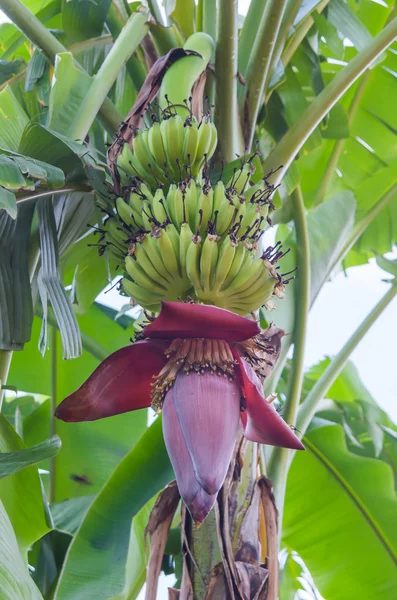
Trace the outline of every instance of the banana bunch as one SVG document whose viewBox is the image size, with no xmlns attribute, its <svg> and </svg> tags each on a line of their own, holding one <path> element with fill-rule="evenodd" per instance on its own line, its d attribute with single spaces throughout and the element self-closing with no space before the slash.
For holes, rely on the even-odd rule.
<svg viewBox="0 0 397 600">
<path fill-rule="evenodd" d="M 155 311 L 160 308 L 160 301 L 191 297 L 208 304 L 213 304 L 244 315 L 269 302 L 272 294 L 281 292 L 284 283 L 271 263 L 280 258 L 280 253 L 255 258 L 258 242 L 266 225 L 269 212 L 273 207 L 270 197 L 274 190 L 265 179 L 254 185 L 250 183 L 252 166 L 246 162 L 225 185 L 221 180 L 213 186 L 205 175 L 198 179 L 189 177 L 169 186 L 167 193 L 160 185 L 154 192 L 137 177 L 131 179 L 131 184 L 124 189 L 124 198 L 118 197 L 115 202 L 115 214 L 108 219 L 104 233 L 104 247 L 109 257 L 118 264 L 125 265 L 124 291 L 147 309 Z"/>
<path fill-rule="evenodd" d="M 125 143 L 117 160 L 118 170 L 122 186 L 127 186 L 132 178 L 138 177 L 154 190 L 160 185 L 167 185 L 171 182 L 179 182 L 188 177 L 197 178 L 200 174 L 204 165 L 213 156 L 217 143 L 217 131 L 215 125 L 211 122 L 208 114 L 204 116 L 200 123 L 191 113 L 185 120 L 178 114 L 172 114 L 172 106 L 168 112 L 164 111 L 161 122 L 154 122 L 150 128 L 137 130 L 133 143 L 133 152 Z"/>
<path fill-rule="evenodd" d="M 284 281 L 271 262 L 265 257 L 255 258 L 254 248 L 249 246 L 243 241 L 239 241 L 233 234 L 220 238 L 211 232 L 203 239 L 194 235 L 188 248 L 186 262 L 186 272 L 194 287 L 195 294 L 198 300 L 206 304 L 211 304 L 224 308 L 241 315 L 245 315 L 269 303 L 272 295 L 282 296 Z"/>
</svg>

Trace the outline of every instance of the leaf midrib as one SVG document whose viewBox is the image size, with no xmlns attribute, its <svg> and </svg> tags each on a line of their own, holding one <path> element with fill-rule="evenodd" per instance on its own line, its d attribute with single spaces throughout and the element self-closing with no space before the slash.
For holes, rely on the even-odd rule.
<svg viewBox="0 0 397 600">
<path fill-rule="evenodd" d="M 372 529 L 391 558 L 392 562 L 397 566 L 397 557 L 384 532 L 377 522 L 372 518 L 371 514 L 364 504 L 348 483 L 340 472 L 314 444 L 306 436 L 304 440 L 305 447 L 311 451 L 317 459 L 321 461 L 324 466 L 344 489 L 349 497 L 357 507 L 369 524 Z"/>
</svg>

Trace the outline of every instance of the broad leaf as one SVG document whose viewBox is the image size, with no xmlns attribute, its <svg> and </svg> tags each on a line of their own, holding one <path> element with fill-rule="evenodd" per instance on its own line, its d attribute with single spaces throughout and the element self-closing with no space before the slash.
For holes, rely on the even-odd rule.
<svg viewBox="0 0 397 600">
<path fill-rule="evenodd" d="M 28 117 L 23 109 L 18 102 L 10 87 L 6 86 L 0 93 L 0 110 L 3 117 L 2 121 L 2 125 L 0 133 L 0 148 L 17 151 L 23 131 L 28 122 Z"/>
<path fill-rule="evenodd" d="M 130 413 L 94 422 L 69 424 L 59 421 L 56 425 L 56 430 L 62 441 L 62 448 L 56 459 L 57 471 L 54 501 L 60 501 L 77 496 L 96 494 L 116 466 L 146 428 L 147 422 L 146 410 L 138 413 Z M 83 352 L 80 358 L 70 361 L 63 361 L 59 334 L 56 335 L 56 402 L 58 403 L 79 386 L 108 354 L 129 343 L 129 338 L 133 333 L 132 326 L 127 330 L 107 316 L 98 306 L 94 306 L 83 316 L 78 316 L 79 327 L 82 332 Z M 36 318 L 33 323 L 32 340 L 26 345 L 23 353 L 15 353 L 12 363 L 8 382 L 17 386 L 18 390 L 29 390 L 40 394 L 51 395 L 53 341 L 52 337 L 50 348 L 43 359 L 37 347 L 41 323 L 40 319 Z M 25 418 L 23 424 L 24 438 L 27 444 L 32 445 L 49 438 L 50 411 L 49 401 Z"/>
<path fill-rule="evenodd" d="M 42 491 L 38 472 L 36 466 L 29 466 L 12 474 L 0 481 L 0 498 L 8 514 L 18 540 L 18 544 L 22 554 L 26 554 L 30 545 L 50 530 L 47 522 Z M 0 420 L 0 453 L 15 453 L 25 450 L 22 441 L 2 414 Z M 27 490 L 29 494 L 29 502 L 25 501 Z"/>
<path fill-rule="evenodd" d="M 57 57 L 54 74 L 55 81 L 51 90 L 47 125 L 48 128 L 64 135 L 69 135 L 73 137 L 74 122 L 81 106 L 92 83 L 92 79 L 81 70 L 77 66 L 71 53 L 60 53 Z"/>
<path fill-rule="evenodd" d="M 29 448 L 23 449 L 13 452 L 5 452 L 0 455 L 0 478 L 2 478 L 42 461 L 55 456 L 59 452 L 61 445 L 60 440 L 58 436 L 53 436 L 52 438 L 38 444 Z"/>
<path fill-rule="evenodd" d="M 43 600 L 41 595 L 30 576 L 26 563 L 19 550 L 16 536 L 9 518 L 1 500 L 0 503 L 0 527 L 2 534 L 0 548 L 0 590 L 3 598 L 9 600 Z"/>
<path fill-rule="evenodd" d="M 123 572 L 127 557 L 130 534 L 131 520 L 154 494 L 167 484 L 173 477 L 173 473 L 164 444 L 161 427 L 161 418 L 158 418 L 121 462 L 91 506 L 72 544 L 62 572 L 55 596 L 56 600 L 73 600 L 78 596 L 80 600 L 106 600 L 111 596 L 121 593 L 123 588 Z"/>
<path fill-rule="evenodd" d="M 295 455 L 289 474 L 283 528 L 283 541 L 288 548 L 296 550 L 307 566 L 321 594 L 328 600 L 342 600 L 355 597 L 394 600 L 397 578 L 396 564 L 397 556 L 397 523 L 395 517 L 397 506 L 392 471 L 388 465 L 378 460 L 359 457 L 347 451 L 342 426 L 321 423 L 308 432 L 304 440 L 306 452 Z"/>
</svg>

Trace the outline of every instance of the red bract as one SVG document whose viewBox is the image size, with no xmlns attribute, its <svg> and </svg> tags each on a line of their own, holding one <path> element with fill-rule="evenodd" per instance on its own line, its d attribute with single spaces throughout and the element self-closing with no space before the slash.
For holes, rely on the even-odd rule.
<svg viewBox="0 0 397 600">
<path fill-rule="evenodd" d="M 225 310 L 209 306 L 164 302 L 160 316 L 143 331 L 150 338 L 135 343 L 112 354 L 98 367 L 81 387 L 58 406 L 55 416 L 66 421 L 88 421 L 150 406 L 153 399 L 163 398 L 163 430 L 165 440 L 181 494 L 196 522 L 202 522 L 214 504 L 218 492 L 224 481 L 231 458 L 240 420 L 246 438 L 256 442 L 294 449 L 303 449 L 301 442 L 268 401 L 264 398 L 262 384 L 249 362 L 249 349 L 242 342 L 253 346 L 251 338 L 262 333 L 255 322 Z M 278 356 L 281 333 L 271 341 L 273 354 Z M 259 344 L 260 356 L 264 345 Z"/>
</svg>

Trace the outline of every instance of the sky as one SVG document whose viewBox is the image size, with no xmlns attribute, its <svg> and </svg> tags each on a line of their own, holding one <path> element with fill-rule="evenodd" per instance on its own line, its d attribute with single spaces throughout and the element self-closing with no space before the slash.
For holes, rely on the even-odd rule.
<svg viewBox="0 0 397 600">
<path fill-rule="evenodd" d="M 349 269 L 347 275 L 339 273 L 323 287 L 310 313 L 306 344 L 305 365 L 309 367 L 328 355 L 336 354 L 365 317 L 385 293 L 388 286 L 381 281 L 386 276 L 373 260 L 367 265 Z M 365 385 L 379 404 L 393 419 L 397 422 L 397 392 L 396 343 L 397 301 L 396 297 L 377 321 L 351 356 Z M 98 301 L 119 309 L 125 302 L 125 298 L 120 297 L 115 289 L 99 295 Z M 173 576 L 162 576 L 159 585 L 158 600 L 168 599 L 167 587 L 175 582 Z M 245 14 L 250 0 L 239 1 L 239 13 Z M 0 12 L 0 22 L 7 20 Z M 137 600 L 144 600 L 144 590 Z M 273 313 L 274 320 L 277 324 L 277 314 Z M 392 257 L 397 258 L 397 250 Z"/>
</svg>

